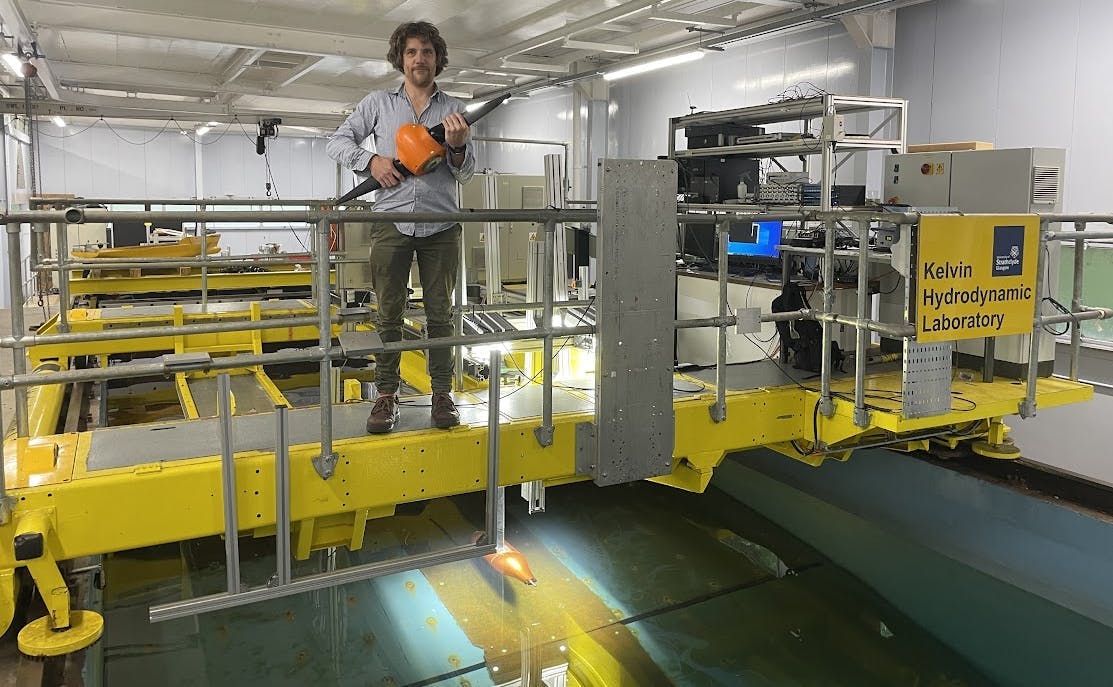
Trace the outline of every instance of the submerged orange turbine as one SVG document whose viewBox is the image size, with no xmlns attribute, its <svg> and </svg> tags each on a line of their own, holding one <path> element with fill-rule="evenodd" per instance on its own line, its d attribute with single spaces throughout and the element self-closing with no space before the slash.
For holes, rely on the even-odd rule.
<svg viewBox="0 0 1113 687">
<path fill-rule="evenodd" d="M 484 556 L 485 560 L 496 570 L 505 575 L 517 579 L 527 585 L 536 586 L 537 580 L 532 572 L 524 555 L 507 542 L 500 550 L 495 553 Z"/>
<path fill-rule="evenodd" d="M 494 553 L 485 555 L 484 559 L 497 571 L 504 575 L 518 580 L 529 586 L 535 586 L 537 581 L 528 564 L 527 558 L 507 541 Z M 472 542 L 476 544 L 485 539 L 485 533 L 476 531 Z"/>
</svg>

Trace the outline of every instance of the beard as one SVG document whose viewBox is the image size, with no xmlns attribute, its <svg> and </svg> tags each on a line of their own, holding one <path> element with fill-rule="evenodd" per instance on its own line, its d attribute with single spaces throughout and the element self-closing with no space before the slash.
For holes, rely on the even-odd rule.
<svg viewBox="0 0 1113 687">
<path fill-rule="evenodd" d="M 413 84 L 420 87 L 425 87 L 429 85 L 433 82 L 434 76 L 433 69 L 429 68 L 424 70 L 418 69 L 412 69 L 407 72 L 406 76 L 409 81 Z"/>
</svg>

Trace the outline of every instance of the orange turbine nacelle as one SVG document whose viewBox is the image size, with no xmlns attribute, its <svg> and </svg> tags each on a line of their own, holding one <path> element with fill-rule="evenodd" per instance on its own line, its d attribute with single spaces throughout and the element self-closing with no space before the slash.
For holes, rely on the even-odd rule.
<svg viewBox="0 0 1113 687">
<path fill-rule="evenodd" d="M 503 549 L 493 554 L 489 554 L 483 557 L 494 569 L 507 576 L 517 579 L 527 585 L 533 586 L 537 584 L 537 580 L 532 572 L 524 555 L 509 544 L 505 544 Z"/>
<path fill-rule="evenodd" d="M 403 125 L 396 134 L 396 146 L 397 158 L 409 171 L 418 176 L 423 175 L 433 170 L 444 159 L 445 151 L 443 146 L 434 139 L 427 128 L 414 122 Z"/>
</svg>

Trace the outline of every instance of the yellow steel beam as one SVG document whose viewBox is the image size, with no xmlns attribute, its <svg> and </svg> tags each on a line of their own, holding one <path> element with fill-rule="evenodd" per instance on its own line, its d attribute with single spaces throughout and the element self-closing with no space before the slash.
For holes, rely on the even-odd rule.
<svg viewBox="0 0 1113 687">
<path fill-rule="evenodd" d="M 53 507 L 58 514 L 56 557 L 61 560 L 217 534 L 223 531 L 221 503 L 209 495 L 220 492 L 220 462 L 218 456 L 92 471 L 86 465 L 90 433 L 86 432 L 10 442 L 4 453 L 16 511 Z M 309 461 L 318 449 L 315 443 L 291 447 L 292 518 L 301 522 L 338 516 L 350 532 L 341 539 L 352 539 L 355 511 L 378 512 L 397 504 L 480 490 L 485 487 L 486 428 L 466 425 L 450 431 L 427 430 L 339 440 L 334 445 L 341 456 L 333 479 L 320 480 Z M 675 403 L 676 435 L 674 473 L 657 481 L 695 491 L 705 488 L 712 471 L 727 452 L 794 441 L 811 447 L 810 395 L 797 387 L 731 393 L 727 397 L 727 422 L 714 423 L 710 417 L 711 394 L 681 399 Z M 554 445 L 541 449 L 532 434 L 539 417 L 503 424 L 500 484 L 511 485 L 539 479 L 551 484 L 575 480 L 575 423 L 594 420 L 589 413 L 556 415 Z M 273 454 L 267 450 L 237 453 L 237 483 L 245 495 L 239 502 L 239 519 L 246 531 L 274 525 Z M 1083 385 L 1066 386 L 1055 380 L 1040 380 L 1040 407 L 1052 405 L 1063 395 L 1074 397 Z M 825 433 L 834 420 L 821 423 L 820 442 L 831 444 L 845 432 Z M 17 457 L 41 469 L 13 471 Z M 948 416 L 936 420 L 935 427 L 950 427 L 956 419 Z M 0 570 L 14 564 L 0 549 Z M 963 412 L 959 424 L 980 419 Z M 881 425 L 857 433 L 866 437 Z M 35 455 L 50 456 L 53 460 L 31 460 Z"/>
<path fill-rule="evenodd" d="M 75 277 L 70 280 L 70 292 L 73 296 L 98 295 L 115 295 L 201 291 L 199 272 L 190 275 L 168 274 L 150 274 L 137 277 L 126 276 L 88 277 Z M 308 269 L 237 273 L 210 273 L 207 284 L 210 293 L 223 291 L 304 286 L 309 287 L 312 282 L 312 271 Z"/>
<path fill-rule="evenodd" d="M 56 432 L 62 409 L 63 400 L 65 395 L 66 385 L 59 384 L 32 387 L 28 391 L 28 430 L 30 436 L 35 437 L 51 435 Z M 68 359 L 63 359 L 35 366 L 34 372 L 53 372 L 68 369 Z"/>
<path fill-rule="evenodd" d="M 187 419 L 198 419 L 200 415 L 191 391 L 188 385 L 187 377 L 185 373 L 175 373 L 175 385 L 177 389 L 179 398 L 184 414 Z"/>
<path fill-rule="evenodd" d="M 0 619 L 8 615 L 7 570 L 29 566 L 43 596 L 61 589 L 48 567 L 57 561 L 214 535 L 224 530 L 221 490 L 221 465 L 218 455 L 164 462 L 147 462 L 128 467 L 89 471 L 87 463 L 91 432 L 6 440 L 4 467 L 14 515 L 0 530 Z M 486 428 L 480 425 L 336 440 L 339 461 L 332 479 L 321 480 L 311 462 L 320 449 L 315 443 L 290 447 L 291 515 L 295 555 L 303 558 L 320 546 L 360 546 L 368 519 L 391 515 L 398 504 L 481 490 L 486 487 Z M 876 436 L 895 438 L 887 426 L 901 426 L 897 412 L 873 410 L 871 428 L 857 428 L 845 419 L 847 402 L 839 399 L 833 419 L 813 414 L 815 393 L 795 386 L 728 393 L 726 422 L 713 423 L 709 410 L 715 399 L 711 392 L 675 401 L 676 437 L 672 473 L 655 481 L 701 492 L 726 453 L 765 445 L 815 465 L 828 457 L 844 460 L 855 447 L 846 440 L 867 441 Z M 537 480 L 553 485 L 584 479 L 575 469 L 575 432 L 577 423 L 595 420 L 586 412 L 555 415 L 554 444 L 541 449 L 533 436 L 539 417 L 515 421 L 500 426 L 501 456 L 499 483 L 506 486 Z M 273 452 L 253 450 L 236 454 L 237 510 L 242 531 L 262 536 L 272 532 L 275 524 Z M 51 635 L 68 608 L 68 596 L 48 603 L 52 616 L 37 623 L 28 640 L 44 652 L 77 645 L 98 632 L 98 618 L 80 616 L 76 632 Z M 995 400 L 913 425 L 918 430 L 998 423 L 993 415 L 1004 401 Z M 1071 402 L 1093 393 L 1086 385 L 1041 379 L 1036 399 L 1041 408 Z M 13 544 L 18 532 L 43 531 L 45 549 L 41 561 L 16 560 Z M 995 393 L 1015 404 L 1022 388 L 1002 380 L 970 394 Z M 822 446 L 838 445 L 828 453 L 817 452 L 815 431 Z M 874 384 L 893 383 L 892 375 L 874 377 Z"/>
</svg>

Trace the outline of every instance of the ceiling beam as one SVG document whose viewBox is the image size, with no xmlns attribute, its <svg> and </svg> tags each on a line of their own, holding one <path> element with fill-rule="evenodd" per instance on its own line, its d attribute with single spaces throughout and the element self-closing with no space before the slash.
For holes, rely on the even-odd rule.
<svg viewBox="0 0 1113 687">
<path fill-rule="evenodd" d="M 565 38 L 561 47 L 584 50 L 620 54 L 634 55 L 639 53 L 639 47 L 632 45 L 627 45 L 587 41 Z"/>
<path fill-rule="evenodd" d="M 219 78 L 207 74 L 159 69 L 72 62 L 54 62 L 62 83 L 73 87 L 102 88 L 134 92 L 169 93 L 213 98 L 219 96 L 222 103 L 229 104 L 243 95 L 252 95 L 344 103 L 357 101 L 368 93 L 364 88 L 311 84 L 290 84 L 286 86 L 273 86 L 240 81 L 227 86 Z"/>
<path fill-rule="evenodd" d="M 719 17 L 706 17 L 699 15 L 689 14 L 660 10 L 653 10 L 648 14 L 648 19 L 652 20 L 698 26 L 704 26 L 720 28 L 735 28 L 736 24 L 730 20 Z"/>
<path fill-rule="evenodd" d="M 276 88 L 282 88 L 290 85 L 314 69 L 324 58 L 320 56 L 307 56 L 301 63 L 292 68 L 290 72 L 284 79 L 276 85 Z"/>
<path fill-rule="evenodd" d="M 225 85 L 229 84 L 239 76 L 254 62 L 266 52 L 260 49 L 255 49 L 239 48 L 223 71 L 220 82 Z"/>
<path fill-rule="evenodd" d="M 562 40 L 568 35 L 599 27 L 604 23 L 620 19 L 642 11 L 654 5 L 658 0 L 633 0 L 592 15 L 539 35 L 519 42 L 505 48 L 484 55 L 477 60 L 478 64 L 486 66 L 496 65 L 504 58 L 520 54 Z"/>
<path fill-rule="evenodd" d="M 806 3 L 802 0 L 746 0 L 751 4 L 770 6 L 776 7 L 799 8 Z"/>
<path fill-rule="evenodd" d="M 272 50 L 310 55 L 351 57 L 355 59 L 384 61 L 389 45 L 388 39 L 361 34 L 341 33 L 331 29 L 302 27 L 313 25 L 309 20 L 298 25 L 267 25 L 260 22 L 260 14 L 256 9 L 242 17 L 235 13 L 245 11 L 240 3 L 215 3 L 189 2 L 187 10 L 159 12 L 133 7 L 120 7 L 118 2 L 89 2 L 78 4 L 56 0 L 19 0 L 31 22 L 57 29 L 207 43 L 253 49 Z M 453 47 L 453 63 L 462 66 L 471 61 L 467 55 L 477 55 L 482 51 L 460 47 Z M 269 21 L 276 16 L 302 16 L 301 11 L 265 14 Z"/>
<path fill-rule="evenodd" d="M 233 113 L 228 110 L 212 109 L 204 112 L 174 113 L 158 108 L 162 101 L 134 99 L 107 98 L 107 101 L 128 100 L 124 107 L 114 101 L 103 104 L 79 104 L 48 101 L 33 101 L 32 109 L 35 116 L 46 117 L 57 115 L 66 118 L 146 119 L 164 122 L 172 115 L 180 122 L 198 122 L 215 121 L 226 123 L 238 120 L 249 125 L 264 117 L 281 116 L 285 125 L 329 127 L 336 128 L 343 120 L 345 116 L 302 112 L 290 112 L 247 110 L 239 110 Z M 24 110 L 23 98 L 0 98 L 0 113 L 22 115 Z"/>
<path fill-rule="evenodd" d="M 29 48 L 31 44 L 36 41 L 36 35 L 31 31 L 31 26 L 15 0 L 0 0 L 0 15 L 8 32 L 10 32 L 16 41 L 23 44 Z M 52 71 L 51 66 L 45 59 L 35 59 L 34 63 L 38 71 L 38 76 L 46 89 L 51 98 L 58 99 L 60 92 L 59 85 Z"/>
</svg>

